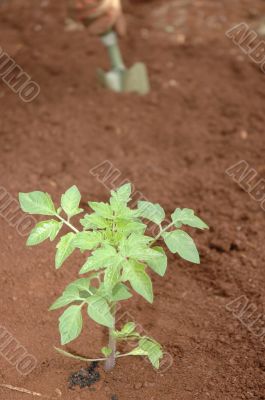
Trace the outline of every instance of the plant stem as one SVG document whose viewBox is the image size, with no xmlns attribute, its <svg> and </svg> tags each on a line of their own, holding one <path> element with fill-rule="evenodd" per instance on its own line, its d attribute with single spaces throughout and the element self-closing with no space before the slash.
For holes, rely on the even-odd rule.
<svg viewBox="0 0 265 400">
<path fill-rule="evenodd" d="M 115 326 L 115 317 L 116 307 L 115 302 L 111 307 L 112 313 L 114 320 L 114 322 L 113 327 L 109 329 L 109 342 L 108 346 L 110 350 L 111 348 L 111 353 L 109 357 L 107 359 L 105 363 L 105 370 L 108 371 L 112 370 L 115 366 L 116 356 L 116 339 L 113 334 L 114 334 Z"/>
<path fill-rule="evenodd" d="M 88 358 L 81 356 L 75 355 L 56 347 L 54 347 L 56 351 L 57 351 L 62 355 L 71 358 L 79 360 L 88 362 L 99 361 L 99 362 L 108 360 L 109 359 L 105 357 L 101 358 Z M 119 358 L 131 356 L 133 355 L 129 352 L 129 353 L 120 354 L 116 354 L 116 358 Z"/>
<path fill-rule="evenodd" d="M 160 231 L 154 239 L 152 243 L 153 244 L 160 238 L 162 234 L 168 230 L 169 228 L 173 226 L 175 222 L 173 222 L 171 223 L 164 228 L 160 230 Z"/>
<path fill-rule="evenodd" d="M 109 329 L 109 344 L 108 346 L 112 351 L 110 355 L 107 359 L 105 363 L 105 370 L 108 371 L 112 370 L 115 366 L 116 356 L 116 340 L 113 336 L 113 329 Z"/>
<path fill-rule="evenodd" d="M 79 233 L 79 230 L 73 226 L 70 222 L 66 220 L 58 214 L 55 215 L 64 223 L 69 227 L 76 233 Z"/>
</svg>

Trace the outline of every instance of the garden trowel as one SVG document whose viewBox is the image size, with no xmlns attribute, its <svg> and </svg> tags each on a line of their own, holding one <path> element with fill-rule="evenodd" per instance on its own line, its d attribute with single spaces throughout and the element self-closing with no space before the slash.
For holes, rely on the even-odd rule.
<svg viewBox="0 0 265 400">
<path fill-rule="evenodd" d="M 144 95 L 150 91 L 150 87 L 147 69 L 144 63 L 138 62 L 134 64 L 131 68 L 126 68 L 123 62 L 121 52 L 119 47 L 117 35 L 114 31 L 110 31 L 102 36 L 101 37 L 103 43 L 108 50 L 109 56 L 111 62 L 112 68 L 110 71 L 106 72 L 102 70 L 98 70 L 98 76 L 101 84 L 107 88 L 116 92 L 135 92 L 139 94 Z"/>
</svg>

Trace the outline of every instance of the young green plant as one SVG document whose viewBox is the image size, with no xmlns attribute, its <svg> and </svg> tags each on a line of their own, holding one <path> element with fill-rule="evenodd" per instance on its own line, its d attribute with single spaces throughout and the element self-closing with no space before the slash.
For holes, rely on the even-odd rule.
<svg viewBox="0 0 265 400">
<path fill-rule="evenodd" d="M 182 230 L 182 225 L 205 230 L 208 226 L 190 209 L 176 209 L 171 216 L 171 222 L 165 225 L 165 212 L 161 205 L 139 200 L 136 210 L 129 208 L 128 204 L 131 199 L 131 184 L 126 184 L 111 193 L 110 202 L 87 202 L 92 212 L 84 214 L 80 220 L 81 230 L 72 224 L 72 218 L 83 212 L 80 206 L 81 196 L 77 187 L 73 186 L 62 195 L 60 208 L 56 208 L 49 194 L 38 191 L 18 194 L 22 210 L 30 214 L 38 214 L 48 216 L 47 220 L 37 223 L 31 232 L 27 241 L 27 246 L 34 246 L 47 239 L 56 240 L 64 225 L 71 231 L 62 235 L 56 246 L 55 266 L 58 270 L 77 248 L 86 255 L 86 260 L 79 273 L 85 276 L 69 284 L 58 299 L 51 305 L 50 310 L 67 307 L 58 320 L 62 346 L 66 345 L 80 335 L 83 325 L 82 308 L 86 307 L 88 318 L 109 329 L 109 343 L 101 349 L 103 357 L 92 359 L 76 356 L 61 349 L 57 349 L 61 354 L 87 361 L 105 360 L 105 367 L 107 371 L 114 367 L 116 358 L 128 356 L 146 356 L 155 368 L 159 368 L 159 363 L 163 356 L 162 348 L 156 340 L 138 333 L 134 322 L 128 322 L 119 331 L 115 323 L 115 312 L 117 304 L 132 297 L 132 289 L 150 303 L 153 303 L 153 293 L 152 282 L 148 273 L 148 267 L 163 278 L 167 265 L 167 257 L 163 248 L 157 244 L 162 239 L 169 251 L 193 263 L 200 263 L 200 259 L 195 243 L 186 231 Z M 119 341 L 135 341 L 135 347 L 127 353 L 121 355 L 116 347 Z M 154 238 L 146 234 L 147 226 L 150 221 L 158 226 L 158 233 Z"/>
</svg>

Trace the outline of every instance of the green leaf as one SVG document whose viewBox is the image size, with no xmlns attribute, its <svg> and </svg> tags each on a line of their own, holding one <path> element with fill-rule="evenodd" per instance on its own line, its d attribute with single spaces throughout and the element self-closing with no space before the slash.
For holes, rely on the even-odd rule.
<svg viewBox="0 0 265 400">
<path fill-rule="evenodd" d="M 54 224 L 53 229 L 51 229 L 50 238 L 51 241 L 53 241 L 57 236 L 63 226 L 63 222 L 56 221 L 57 224 Z"/>
<path fill-rule="evenodd" d="M 174 230 L 176 231 L 162 233 L 162 235 L 169 250 L 173 253 L 178 253 L 182 258 L 191 262 L 199 264 L 200 260 L 199 254 L 195 244 L 193 240 L 186 232 L 179 230 Z"/>
<path fill-rule="evenodd" d="M 86 262 L 81 269 L 79 273 L 82 274 L 88 272 L 92 270 L 98 270 L 103 268 L 107 268 L 109 266 L 118 264 L 122 259 L 120 255 L 118 255 L 114 247 L 110 246 L 111 245 L 107 245 L 104 247 L 96 250 L 92 252 L 92 256 L 89 257 Z"/>
<path fill-rule="evenodd" d="M 125 333 L 123 334 L 129 335 L 134 332 L 134 331 L 136 327 L 135 323 L 133 322 L 127 322 L 123 327 L 121 331 L 121 333 Z"/>
<path fill-rule="evenodd" d="M 129 183 L 122 186 L 118 189 L 115 191 L 111 191 L 111 193 L 110 204 L 112 209 L 115 213 L 117 217 L 122 218 L 120 217 L 127 218 L 132 218 L 135 212 L 136 211 L 134 211 L 127 207 L 127 203 L 130 201 L 131 189 L 131 183 L 130 185 Z"/>
<path fill-rule="evenodd" d="M 70 218 L 73 216 L 78 214 L 83 211 L 83 210 L 79 208 L 79 206 L 81 199 L 81 195 L 77 187 L 75 185 L 70 188 L 62 195 L 61 200 L 61 204 L 62 208 L 68 216 Z"/>
<path fill-rule="evenodd" d="M 139 344 L 139 348 L 147 353 L 147 356 L 152 364 L 154 368 L 158 369 L 159 367 L 159 362 L 162 357 L 163 357 L 163 353 L 160 345 L 156 342 L 149 338 L 144 338 L 140 340 Z"/>
<path fill-rule="evenodd" d="M 81 307 L 78 305 L 72 305 L 64 311 L 64 313 L 60 316 L 59 321 L 59 328 L 61 336 L 61 344 L 64 345 L 70 342 L 79 336 L 82 330 L 82 326 L 83 324 L 82 320 Z"/>
<path fill-rule="evenodd" d="M 89 299 L 88 309 L 87 310 L 89 317 L 101 325 L 111 328 L 113 328 L 114 324 L 114 319 L 111 313 L 110 308 L 107 302 L 104 298 L 95 295 Z"/>
<path fill-rule="evenodd" d="M 75 234 L 71 232 L 67 234 L 63 236 L 62 236 L 59 242 L 56 246 L 57 250 L 55 258 L 55 265 L 57 269 L 61 267 L 64 261 L 71 255 L 75 248 L 73 245 L 74 237 L 75 239 Z"/>
<path fill-rule="evenodd" d="M 81 278 L 76 280 L 68 285 L 65 290 L 66 293 L 70 291 L 71 292 L 75 291 L 79 296 L 80 294 L 80 292 L 84 292 L 85 291 L 89 292 L 90 284 L 91 280 L 95 278 L 96 274 L 94 274 L 87 278 Z"/>
<path fill-rule="evenodd" d="M 69 284 L 65 289 L 63 293 L 52 305 L 49 309 L 50 310 L 54 310 L 65 306 L 69 304 L 74 301 L 82 301 L 91 295 L 90 290 L 90 281 L 96 276 L 94 275 L 89 276 L 91 277 L 86 278 L 82 278 L 75 281 Z"/>
<path fill-rule="evenodd" d="M 135 331 L 136 326 L 134 322 L 127 322 L 120 331 L 116 330 L 115 332 L 114 330 L 114 336 L 115 338 L 120 340 L 132 338 L 136 339 L 141 337 L 140 334 Z"/>
<path fill-rule="evenodd" d="M 131 184 L 130 183 L 126 183 L 117 189 L 112 191 L 111 190 L 111 195 L 117 202 L 126 204 L 129 202 L 132 190 Z"/>
<path fill-rule="evenodd" d="M 140 216 L 149 220 L 159 225 L 165 218 L 165 212 L 162 207 L 158 204 L 154 204 L 150 202 L 144 201 L 139 201 L 138 204 L 138 208 Z"/>
<path fill-rule="evenodd" d="M 123 327 L 120 332 L 121 335 L 128 336 L 135 332 L 136 324 L 133 322 L 129 322 L 127 323 L 123 326 Z"/>
<path fill-rule="evenodd" d="M 167 268 L 167 257 L 162 247 L 156 246 L 151 249 L 157 251 L 161 256 L 150 257 L 149 260 L 147 257 L 145 260 L 151 269 L 159 275 L 162 276 L 164 276 Z"/>
<path fill-rule="evenodd" d="M 27 241 L 27 245 L 30 246 L 36 245 L 40 243 L 49 238 L 52 240 L 56 237 L 60 230 L 63 224 L 61 222 L 54 220 L 46 220 L 48 221 L 43 221 L 36 224 L 36 225 L 31 232 Z"/>
<path fill-rule="evenodd" d="M 115 213 L 115 218 L 117 222 L 121 221 L 124 222 L 128 221 L 132 221 L 137 218 L 138 218 L 138 212 L 137 210 L 133 210 L 126 206 L 122 205 L 113 206 L 113 201 L 111 206 L 113 210 Z"/>
<path fill-rule="evenodd" d="M 101 352 L 106 358 L 110 356 L 112 352 L 112 351 L 111 349 L 107 347 L 103 347 L 101 350 Z"/>
<path fill-rule="evenodd" d="M 90 202 L 88 203 L 90 207 L 93 211 L 94 211 L 100 216 L 104 218 L 111 219 L 113 219 L 113 212 L 110 205 L 106 203 L 100 202 Z"/>
<path fill-rule="evenodd" d="M 139 294 L 145 298 L 148 302 L 152 303 L 153 301 L 153 295 L 152 282 L 150 278 L 146 272 L 145 271 L 145 267 L 144 265 L 132 260 L 131 260 L 126 264 L 125 271 L 125 279 L 129 281 L 133 289 Z"/>
<path fill-rule="evenodd" d="M 114 264 L 110 266 L 105 270 L 104 279 L 104 285 L 107 292 L 107 293 L 111 294 L 114 287 L 118 282 L 120 278 L 120 274 L 121 266 L 120 267 L 121 261 L 120 263 L 118 256 L 117 259 L 117 263 Z"/>
<path fill-rule="evenodd" d="M 49 194 L 39 191 L 33 191 L 35 192 L 25 193 L 19 193 L 19 200 L 22 210 L 30 214 L 51 215 L 55 215 L 56 211 L 52 200 Z"/>
<path fill-rule="evenodd" d="M 128 353 L 128 355 L 133 356 L 146 356 L 148 353 L 139 347 L 136 347 L 136 348 L 132 350 L 132 351 Z"/>
<path fill-rule="evenodd" d="M 75 301 L 79 300 L 79 301 L 81 300 L 78 294 L 74 291 L 67 291 L 69 292 L 65 292 L 50 306 L 49 311 L 52 311 L 63 307 Z"/>
<path fill-rule="evenodd" d="M 111 299 L 112 302 L 116 302 L 124 300 L 126 300 L 132 297 L 132 295 L 129 291 L 126 285 L 122 284 L 123 283 L 118 283 L 113 289 Z"/>
<path fill-rule="evenodd" d="M 129 222 L 126 221 L 125 223 L 123 222 L 117 224 L 118 228 L 118 230 L 119 228 L 125 237 L 126 235 L 126 237 L 133 233 L 143 235 L 146 229 L 146 225 L 143 223 L 135 221 Z"/>
<path fill-rule="evenodd" d="M 132 233 L 128 238 L 124 238 L 121 242 L 119 248 L 120 249 L 120 253 L 125 257 L 135 257 L 135 254 L 139 255 L 139 253 L 143 253 L 144 254 L 146 250 L 150 250 L 149 249 L 148 245 L 152 242 L 153 238 L 143 235 Z"/>
<path fill-rule="evenodd" d="M 162 259 L 161 253 L 149 247 L 151 242 L 152 242 L 153 238 L 147 236 L 135 234 L 131 234 L 128 238 L 121 241 L 119 249 L 120 253 L 123 257 L 135 259 L 141 261 L 146 261 L 157 258 Z"/>
<path fill-rule="evenodd" d="M 79 232 L 81 233 L 77 233 L 73 242 L 74 247 L 78 248 L 82 251 L 87 250 L 91 250 L 95 248 L 99 245 L 102 240 L 102 236 L 100 232 Z"/>
<path fill-rule="evenodd" d="M 149 236 L 138 234 L 132 233 L 128 238 L 126 242 L 127 246 L 132 249 L 133 248 L 135 247 L 142 248 L 150 244 L 153 240 L 153 238 Z"/>
<path fill-rule="evenodd" d="M 203 222 L 199 217 L 195 216 L 194 211 L 191 209 L 184 208 L 184 209 L 177 208 L 171 216 L 175 226 L 178 228 L 179 227 L 183 224 L 183 225 L 187 225 L 195 228 L 202 229 L 209 229 L 208 225 Z"/>
<path fill-rule="evenodd" d="M 109 225 L 108 221 L 104 218 L 95 213 L 91 213 L 93 214 L 86 214 L 83 219 L 80 220 L 80 222 L 86 230 L 87 229 L 104 229 L 108 227 Z"/>
</svg>

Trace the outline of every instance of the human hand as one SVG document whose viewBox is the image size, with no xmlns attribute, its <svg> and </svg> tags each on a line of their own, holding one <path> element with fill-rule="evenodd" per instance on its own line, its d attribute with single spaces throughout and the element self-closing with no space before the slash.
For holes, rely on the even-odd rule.
<svg viewBox="0 0 265 400">
<path fill-rule="evenodd" d="M 101 35 L 112 29 L 116 30 L 117 33 L 122 36 L 126 33 L 126 23 L 121 4 L 121 0 L 70 0 L 69 2 L 70 4 L 69 9 L 71 17 L 76 20 L 82 22 L 86 26 L 88 26 L 91 33 L 97 35 Z"/>
</svg>

